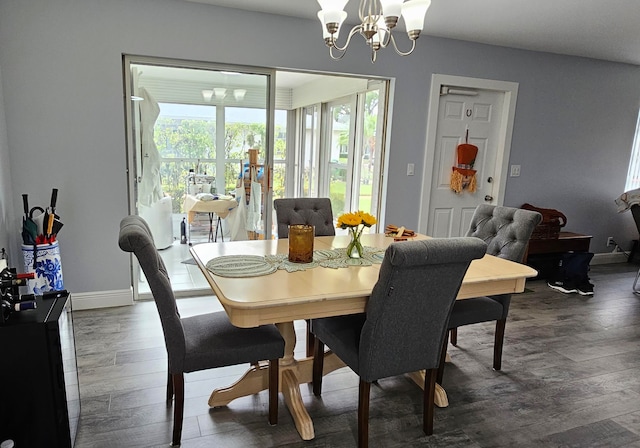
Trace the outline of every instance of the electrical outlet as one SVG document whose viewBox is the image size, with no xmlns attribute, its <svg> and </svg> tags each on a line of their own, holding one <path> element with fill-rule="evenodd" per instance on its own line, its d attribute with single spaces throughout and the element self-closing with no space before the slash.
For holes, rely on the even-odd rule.
<svg viewBox="0 0 640 448">
<path fill-rule="evenodd" d="M 613 237 L 608 237 L 607 240 L 607 247 L 613 246 L 615 243 Z"/>
</svg>

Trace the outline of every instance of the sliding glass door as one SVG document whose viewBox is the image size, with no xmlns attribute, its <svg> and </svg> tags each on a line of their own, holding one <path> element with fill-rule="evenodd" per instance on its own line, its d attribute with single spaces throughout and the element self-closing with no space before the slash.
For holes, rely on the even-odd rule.
<svg viewBox="0 0 640 448">
<path fill-rule="evenodd" d="M 273 116 L 272 71 L 223 66 L 212 64 L 126 56 L 124 60 L 126 96 L 131 99 L 127 112 L 130 196 L 131 212 L 140 214 L 149 223 L 156 247 L 160 249 L 175 289 L 194 290 L 192 279 L 198 272 L 185 272 L 184 263 L 189 261 L 188 245 L 209 241 L 214 231 L 216 239 L 231 239 L 234 229 L 243 234 L 242 239 L 269 237 L 271 228 L 264 223 L 269 218 L 270 184 L 273 162 Z M 243 222 L 234 222 L 231 218 L 220 221 L 194 207 L 195 201 L 222 198 L 241 200 L 239 196 L 245 196 L 241 208 L 256 210 L 250 221 L 237 213 Z M 169 251 L 181 254 L 170 259 Z M 139 284 L 142 292 L 146 292 L 143 280 Z M 204 282 L 201 289 L 209 290 Z M 286 135 L 286 129 L 279 134 Z"/>
<path fill-rule="evenodd" d="M 321 151 L 327 161 L 327 169 L 324 173 L 324 181 L 321 185 L 331 199 L 334 216 L 350 211 L 361 210 L 378 217 L 381 180 L 382 141 L 384 118 L 384 109 L 379 108 L 381 98 L 384 99 L 384 83 L 377 83 L 375 88 L 335 101 L 327 103 L 324 108 L 327 124 L 324 130 Z"/>
</svg>

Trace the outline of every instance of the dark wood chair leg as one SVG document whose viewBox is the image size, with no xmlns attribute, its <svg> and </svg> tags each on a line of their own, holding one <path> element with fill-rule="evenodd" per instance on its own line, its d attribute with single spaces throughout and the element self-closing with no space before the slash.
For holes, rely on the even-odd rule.
<svg viewBox="0 0 640 448">
<path fill-rule="evenodd" d="M 181 442 L 182 427 L 183 423 L 184 399 L 184 376 L 182 372 L 178 374 L 173 374 L 173 387 L 175 395 L 174 410 L 173 435 L 172 442 L 172 446 L 180 446 Z"/>
<path fill-rule="evenodd" d="M 358 416 L 358 448 L 368 448 L 368 428 L 369 412 L 370 390 L 370 383 L 360 379 L 359 384 L 359 393 Z"/>
<path fill-rule="evenodd" d="M 438 384 L 442 385 L 445 362 L 449 338 L 449 334 L 448 330 L 445 334 L 441 351 L 439 365 L 437 371 L 437 378 L 436 380 Z"/>
<path fill-rule="evenodd" d="M 506 319 L 501 319 L 496 322 L 495 338 L 494 343 L 494 351 L 493 368 L 498 371 L 501 370 L 501 366 L 504 336 L 506 324 Z"/>
<path fill-rule="evenodd" d="M 450 330 L 450 337 L 451 343 L 452 345 L 457 347 L 457 328 L 454 328 Z"/>
<path fill-rule="evenodd" d="M 174 394 L 173 385 L 173 379 L 171 373 L 168 372 L 167 378 L 167 382 L 166 401 L 167 407 L 170 406 L 173 399 Z"/>
<path fill-rule="evenodd" d="M 278 358 L 273 360 L 269 360 L 269 421 L 270 425 L 276 425 L 278 422 L 278 394 L 279 390 L 278 386 L 279 380 L 279 362 Z"/>
<path fill-rule="evenodd" d="M 425 380 L 423 400 L 424 400 L 423 423 L 423 430 L 426 435 L 432 435 L 433 433 L 434 408 L 435 388 L 437 369 L 428 369 L 425 373 Z"/>
<path fill-rule="evenodd" d="M 324 350 L 324 344 L 319 338 L 314 338 L 313 365 L 312 376 L 313 392 L 315 396 L 320 397 L 321 395 L 322 384 L 323 374 Z"/>
<path fill-rule="evenodd" d="M 310 320 L 306 320 L 307 324 L 306 345 L 306 356 L 309 357 L 313 356 L 314 346 L 315 336 L 311 331 L 311 325 Z"/>
</svg>

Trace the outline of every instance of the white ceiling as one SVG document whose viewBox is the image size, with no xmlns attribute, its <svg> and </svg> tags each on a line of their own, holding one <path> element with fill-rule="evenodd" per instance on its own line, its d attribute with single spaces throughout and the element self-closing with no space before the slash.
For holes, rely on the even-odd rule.
<svg viewBox="0 0 640 448">
<path fill-rule="evenodd" d="M 640 0 L 433 0 L 427 15 L 423 34 L 517 48 L 580 56 L 640 65 Z M 186 0 L 234 8 L 317 20 L 318 3 L 314 0 Z M 347 6 L 348 17 L 347 22 L 356 23 L 358 0 L 350 0 Z M 318 21 L 317 38 L 321 38 L 321 25 Z"/>
</svg>

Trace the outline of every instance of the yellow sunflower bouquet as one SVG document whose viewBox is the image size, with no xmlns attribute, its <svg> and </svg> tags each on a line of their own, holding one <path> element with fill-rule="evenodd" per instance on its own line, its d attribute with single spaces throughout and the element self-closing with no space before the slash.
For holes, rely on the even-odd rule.
<svg viewBox="0 0 640 448">
<path fill-rule="evenodd" d="M 346 213 L 339 216 L 335 227 L 343 229 L 348 229 L 351 237 L 351 240 L 346 249 L 347 255 L 351 258 L 361 258 L 363 253 L 363 248 L 360 239 L 362 233 L 365 227 L 369 228 L 377 223 L 376 219 L 373 215 L 360 211 L 355 212 Z"/>
</svg>

